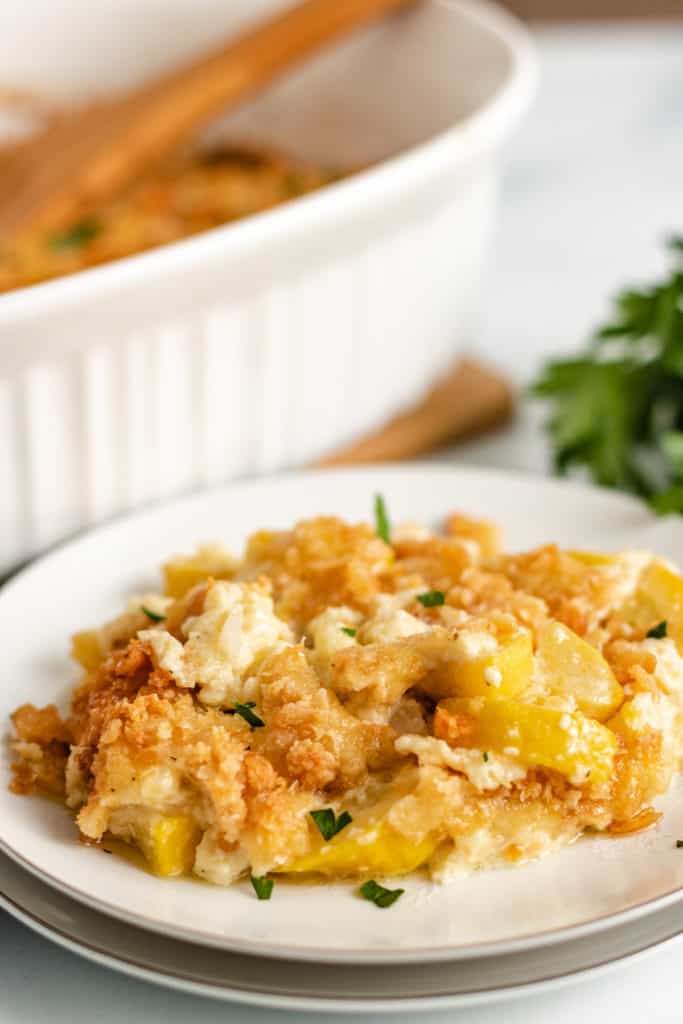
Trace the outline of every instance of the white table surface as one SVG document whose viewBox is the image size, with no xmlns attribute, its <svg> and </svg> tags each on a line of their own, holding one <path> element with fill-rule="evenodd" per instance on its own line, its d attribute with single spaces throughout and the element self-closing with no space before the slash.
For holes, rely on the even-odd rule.
<svg viewBox="0 0 683 1024">
<path fill-rule="evenodd" d="M 665 261 L 659 242 L 675 230 L 683 233 L 683 22 L 677 26 L 554 28 L 537 33 L 543 72 L 542 94 L 511 150 L 487 309 L 478 351 L 508 370 L 522 386 L 534 373 L 544 355 L 572 350 L 606 309 L 606 298 L 625 281 L 645 279 L 661 270 Z M 319 1024 L 331 1017 L 255 1010 L 174 993 L 97 968 L 39 938 L 0 912 L 0 1024 L 113 1024 L 122 1020 L 152 1024 L 214 1024 L 231 1021 L 247 1024 Z M 600 978 L 565 987 L 554 993 L 475 1010 L 404 1017 L 418 1024 L 448 1022 L 473 1024 L 605 1024 L 618 1019 L 620 1024 L 678 1024 L 683 1018 L 682 938 L 628 967 L 621 967 Z M 537 410 L 525 408 L 513 429 L 446 454 L 455 460 L 543 472 L 547 461 Z M 388 1019 L 356 1016 L 357 1024 Z"/>
</svg>

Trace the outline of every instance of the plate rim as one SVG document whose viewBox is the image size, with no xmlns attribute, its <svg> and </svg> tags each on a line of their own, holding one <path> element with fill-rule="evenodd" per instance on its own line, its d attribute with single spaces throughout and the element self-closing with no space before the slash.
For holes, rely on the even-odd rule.
<svg viewBox="0 0 683 1024">
<path fill-rule="evenodd" d="M 83 892 L 27 859 L 0 836 L 0 850 L 16 863 L 52 888 L 92 910 L 153 933 L 225 951 L 288 961 L 333 964 L 408 964 L 464 961 L 532 950 L 589 936 L 657 912 L 683 900 L 683 885 L 619 911 L 575 924 L 537 931 L 512 938 L 466 944 L 379 950 L 375 947 L 333 948 L 321 950 L 314 946 L 274 943 L 221 936 L 186 926 L 180 927 L 165 924 Z M 317 479 L 346 477 L 365 478 L 376 488 L 376 476 L 386 473 L 407 477 L 427 473 L 436 476 L 456 476 L 493 482 L 515 481 L 565 492 L 582 493 L 634 511 L 639 510 L 647 521 L 656 522 L 657 518 L 637 497 L 594 485 L 513 470 L 464 465 L 455 463 L 416 461 L 397 465 L 389 463 L 322 469 L 288 471 L 263 477 L 254 477 L 196 491 L 168 500 L 156 501 L 136 511 L 128 512 L 61 542 L 19 570 L 0 587 L 0 605 L 19 586 L 53 560 L 64 555 L 87 540 L 101 538 L 131 522 L 147 522 L 169 509 L 181 511 L 205 500 L 216 500 L 235 491 L 268 489 L 305 479 L 313 487 Z"/>
<path fill-rule="evenodd" d="M 406 964 L 460 962 L 526 952 L 561 944 L 577 939 L 592 937 L 611 928 L 629 924 L 683 902 L 683 886 L 619 912 L 602 915 L 587 922 L 531 933 L 510 939 L 464 945 L 379 951 L 372 947 L 357 947 L 351 950 L 330 949 L 326 950 L 299 944 L 294 946 L 216 936 L 187 927 L 175 928 L 90 896 L 71 886 L 30 863 L 0 840 L 0 851 L 21 867 L 56 891 L 74 900 L 89 910 L 101 913 L 124 924 L 140 928 L 147 932 L 213 949 L 269 959 L 315 964 L 373 965 L 384 966 Z"/>
<path fill-rule="evenodd" d="M 82 939 L 66 925 L 58 927 L 23 902 L 0 888 L 0 909 L 45 939 L 99 966 L 169 989 L 242 1005 L 285 1010 L 298 1010 L 306 1012 L 363 1013 L 391 1013 L 469 1008 L 527 997 L 599 977 L 639 961 L 680 938 L 683 927 L 667 928 L 661 937 L 647 938 L 631 950 L 607 956 L 565 972 L 549 968 L 550 973 L 543 977 L 517 983 L 505 983 L 485 989 L 479 988 L 457 992 L 442 991 L 428 995 L 366 996 L 342 997 L 338 992 L 328 995 L 270 990 L 266 992 L 217 980 L 213 982 L 119 954 L 106 946 Z M 86 906 L 80 905 L 81 913 L 103 916 Z M 611 933 L 618 933 L 625 926 L 615 926 Z M 70 900 L 63 893 L 57 892 L 59 899 Z"/>
</svg>

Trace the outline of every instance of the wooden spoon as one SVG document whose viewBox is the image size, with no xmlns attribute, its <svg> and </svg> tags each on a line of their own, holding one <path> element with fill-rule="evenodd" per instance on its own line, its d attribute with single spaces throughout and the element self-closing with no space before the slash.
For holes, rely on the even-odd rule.
<svg viewBox="0 0 683 1024">
<path fill-rule="evenodd" d="M 393 418 L 378 430 L 355 442 L 320 459 L 313 464 L 318 467 L 348 465 L 363 463 L 407 460 L 430 452 L 452 442 L 501 426 L 512 417 L 514 405 L 512 390 L 507 379 L 497 372 L 470 359 L 462 359 L 436 383 L 427 395 L 414 406 Z"/>
<path fill-rule="evenodd" d="M 112 196 L 150 165 L 184 142 L 212 118 L 231 109 L 327 43 L 384 14 L 411 4 L 416 0 L 307 0 L 249 31 L 217 51 L 122 98 L 66 115 L 3 162 L 0 174 L 0 234 L 14 233 L 28 226 L 60 227 L 94 204 Z"/>
</svg>

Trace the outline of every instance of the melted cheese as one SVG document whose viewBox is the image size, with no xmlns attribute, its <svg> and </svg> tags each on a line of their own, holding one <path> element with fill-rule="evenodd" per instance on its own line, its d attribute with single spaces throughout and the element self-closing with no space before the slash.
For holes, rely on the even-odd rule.
<svg viewBox="0 0 683 1024">
<path fill-rule="evenodd" d="M 464 774 L 478 791 L 494 790 L 501 786 L 509 787 L 512 783 L 524 777 L 527 769 L 504 754 L 486 753 L 479 749 L 452 748 L 443 740 L 428 736 L 414 735 L 404 735 L 397 739 L 395 745 L 397 752 L 401 754 L 414 754 L 421 764 L 439 765 Z"/>
<path fill-rule="evenodd" d="M 364 643 L 387 643 L 407 637 L 429 631 L 429 626 L 413 615 L 401 608 L 396 609 L 386 608 L 378 612 L 364 624 L 362 631 L 362 638 Z"/>
<path fill-rule="evenodd" d="M 210 706 L 232 706 L 235 702 L 253 698 L 256 693 L 246 683 L 265 656 L 294 641 L 289 626 L 275 615 L 271 597 L 259 583 L 240 583 L 222 581 L 212 583 L 207 591 L 203 613 L 184 622 L 183 633 L 187 639 L 184 644 L 163 629 L 142 630 L 137 636 L 149 644 L 156 664 L 171 674 L 179 686 L 188 688 L 199 687 L 199 700 Z"/>
</svg>

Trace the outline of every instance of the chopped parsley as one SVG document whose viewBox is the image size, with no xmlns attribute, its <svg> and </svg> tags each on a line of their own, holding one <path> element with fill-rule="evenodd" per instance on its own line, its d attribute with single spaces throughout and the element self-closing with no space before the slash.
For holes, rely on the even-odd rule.
<svg viewBox="0 0 683 1024">
<path fill-rule="evenodd" d="M 392 890 L 384 887 L 379 884 L 374 880 L 369 880 L 361 886 L 359 891 L 363 898 L 373 903 L 380 908 L 386 908 L 391 906 L 398 900 L 405 890 L 401 888 Z"/>
<path fill-rule="evenodd" d="M 676 842 L 676 848 L 683 848 L 683 840 L 679 839 Z"/>
<path fill-rule="evenodd" d="M 157 613 L 151 610 L 142 604 L 141 609 L 147 617 L 151 620 L 155 622 L 160 622 L 166 619 L 166 615 Z"/>
<path fill-rule="evenodd" d="M 390 545 L 391 528 L 384 498 L 380 493 L 375 496 L 374 510 L 375 514 L 375 525 L 376 535 L 386 543 Z"/>
<path fill-rule="evenodd" d="M 484 762 L 488 762 L 489 758 L 489 756 L 488 752 L 483 752 L 483 760 Z"/>
<path fill-rule="evenodd" d="M 93 239 L 101 230 L 101 224 L 93 218 L 88 218 L 80 221 L 64 231 L 55 233 L 49 236 L 48 241 L 49 247 L 56 251 L 76 248 Z"/>
<path fill-rule="evenodd" d="M 252 701 L 243 703 L 236 702 L 232 709 L 224 709 L 224 713 L 230 715 L 238 714 L 250 725 L 255 728 L 262 727 L 266 724 L 252 709 L 257 705 Z"/>
<path fill-rule="evenodd" d="M 270 900 L 274 886 L 274 880 L 266 877 L 256 877 L 251 874 L 250 879 L 258 900 Z"/>
<path fill-rule="evenodd" d="M 435 607 L 444 605 L 445 601 L 445 594 L 441 591 L 433 590 L 417 595 L 417 600 L 425 607 Z"/>
<path fill-rule="evenodd" d="M 327 841 L 331 839 L 352 822 L 352 816 L 345 810 L 337 819 L 332 808 L 326 808 L 321 810 L 311 811 L 310 814 L 324 839 Z"/>
<path fill-rule="evenodd" d="M 352 627 L 342 626 L 341 631 L 345 634 L 350 637 L 355 637 L 357 633 L 357 629 Z"/>
<path fill-rule="evenodd" d="M 647 638 L 653 638 L 658 639 L 667 637 L 667 621 L 663 620 L 649 630 L 646 635 Z"/>
</svg>

